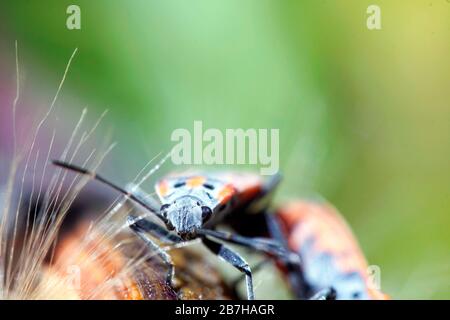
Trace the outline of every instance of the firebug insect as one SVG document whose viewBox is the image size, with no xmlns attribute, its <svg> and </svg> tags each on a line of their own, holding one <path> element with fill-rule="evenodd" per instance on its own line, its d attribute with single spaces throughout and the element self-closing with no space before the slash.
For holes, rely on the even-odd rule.
<svg viewBox="0 0 450 320">
<path fill-rule="evenodd" d="M 284 239 L 286 239 L 288 247 L 299 254 L 302 262 L 301 269 L 301 274 L 303 290 L 300 294 L 307 296 L 319 292 L 318 298 L 332 297 L 338 299 L 388 299 L 387 295 L 383 294 L 373 283 L 368 274 L 368 264 L 352 232 L 346 222 L 334 208 L 328 205 L 302 201 L 294 201 L 280 207 L 275 216 L 281 227 Z M 290 269 L 291 273 L 296 272 Z"/>
<path fill-rule="evenodd" d="M 254 174 L 226 173 L 209 174 L 193 173 L 187 173 L 168 176 L 159 181 L 155 187 L 161 204 L 144 192 L 138 186 L 132 185 L 122 188 L 95 173 L 83 168 L 67 163 L 59 161 L 53 161 L 54 165 L 88 176 L 120 192 L 158 218 L 164 223 L 164 227 L 146 218 L 129 216 L 128 223 L 130 227 L 162 260 L 168 267 L 167 282 L 171 285 L 174 274 L 174 266 L 170 256 L 151 238 L 146 234 L 151 234 L 163 242 L 172 243 L 178 243 L 199 238 L 210 251 L 229 263 L 245 275 L 248 299 L 254 299 L 252 272 L 246 261 L 236 252 L 216 240 L 219 240 L 239 245 L 264 253 L 275 258 L 294 263 L 298 261 L 297 255 L 293 254 L 275 239 L 259 237 L 246 237 L 236 234 L 214 230 L 219 223 L 226 223 L 226 218 L 230 216 L 237 216 L 244 220 L 251 208 L 257 205 L 269 196 L 280 180 L 280 175 L 271 176 L 266 182 L 259 176 Z"/>
</svg>

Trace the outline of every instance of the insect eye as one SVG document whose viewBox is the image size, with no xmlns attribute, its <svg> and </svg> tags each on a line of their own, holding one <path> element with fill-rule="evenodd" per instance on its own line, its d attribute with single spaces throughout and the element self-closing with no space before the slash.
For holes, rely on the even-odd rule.
<svg viewBox="0 0 450 320">
<path fill-rule="evenodd" d="M 204 222 L 208 221 L 211 217 L 212 216 L 212 212 L 211 208 L 210 208 L 207 206 L 203 206 L 201 207 L 202 213 L 202 218 L 203 222 Z"/>
</svg>

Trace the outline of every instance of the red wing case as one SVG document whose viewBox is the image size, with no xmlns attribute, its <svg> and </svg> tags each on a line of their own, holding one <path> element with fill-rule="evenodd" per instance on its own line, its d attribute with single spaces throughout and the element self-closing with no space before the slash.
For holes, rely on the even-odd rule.
<svg viewBox="0 0 450 320">
<path fill-rule="evenodd" d="M 314 292 L 327 288 L 332 287 L 337 291 L 336 299 L 388 299 L 388 296 L 381 292 L 369 272 L 369 267 L 356 239 L 348 225 L 336 209 L 326 204 L 301 201 L 293 201 L 281 207 L 278 211 L 277 216 L 285 232 L 290 249 L 300 254 L 302 261 L 302 266 L 305 280 Z"/>
</svg>

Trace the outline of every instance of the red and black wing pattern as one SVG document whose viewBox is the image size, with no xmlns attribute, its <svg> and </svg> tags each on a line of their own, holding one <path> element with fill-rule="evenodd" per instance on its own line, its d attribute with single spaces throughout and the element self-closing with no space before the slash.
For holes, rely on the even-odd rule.
<svg viewBox="0 0 450 320">
<path fill-rule="evenodd" d="M 155 188 L 160 200 L 164 203 L 169 203 L 184 195 L 190 195 L 198 197 L 213 209 L 221 205 L 225 205 L 232 200 L 239 202 L 243 202 L 249 200 L 260 192 L 263 181 L 261 177 L 256 174 L 248 173 L 228 172 L 206 173 L 186 172 L 184 173 L 172 174 L 162 179 L 156 184 Z"/>
<path fill-rule="evenodd" d="M 302 267 L 305 280 L 315 292 L 332 286 L 337 291 L 337 299 L 388 299 L 388 296 L 382 293 L 372 279 L 368 272 L 368 264 L 349 226 L 335 208 L 325 204 L 301 201 L 294 201 L 282 206 L 277 212 L 277 217 L 284 229 L 290 249 L 300 254 L 303 263 Z"/>
</svg>

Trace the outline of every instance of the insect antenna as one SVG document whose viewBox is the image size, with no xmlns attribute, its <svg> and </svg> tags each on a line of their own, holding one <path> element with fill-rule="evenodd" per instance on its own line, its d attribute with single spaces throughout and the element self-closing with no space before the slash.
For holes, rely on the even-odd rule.
<svg viewBox="0 0 450 320">
<path fill-rule="evenodd" d="M 127 197 L 140 205 L 147 210 L 152 213 L 162 221 L 167 224 L 167 219 L 159 213 L 159 208 L 152 207 L 148 203 L 144 202 L 132 193 L 127 191 L 123 188 L 119 186 L 97 174 L 97 173 L 81 167 L 61 161 L 57 160 L 52 160 L 52 164 L 61 168 L 75 172 L 79 174 L 87 176 L 94 180 L 98 181 L 121 193 Z"/>
</svg>

